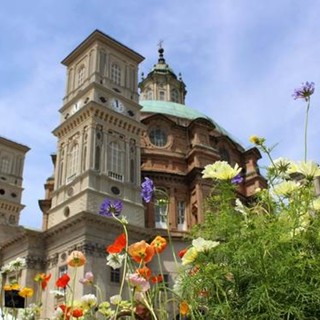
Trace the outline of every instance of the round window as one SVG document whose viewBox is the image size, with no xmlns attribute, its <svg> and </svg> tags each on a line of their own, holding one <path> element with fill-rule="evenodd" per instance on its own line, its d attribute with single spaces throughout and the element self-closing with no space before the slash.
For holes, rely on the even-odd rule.
<svg viewBox="0 0 320 320">
<path fill-rule="evenodd" d="M 167 143 L 168 140 L 166 132 L 163 129 L 159 128 L 154 128 L 150 130 L 149 134 L 149 138 L 152 144 L 159 147 L 164 147 Z"/>
</svg>

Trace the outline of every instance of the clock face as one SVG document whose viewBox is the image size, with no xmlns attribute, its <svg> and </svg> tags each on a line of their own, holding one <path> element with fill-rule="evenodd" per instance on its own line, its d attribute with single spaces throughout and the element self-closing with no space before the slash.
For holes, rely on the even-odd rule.
<svg viewBox="0 0 320 320">
<path fill-rule="evenodd" d="M 123 112 L 124 111 L 124 107 L 123 103 L 119 100 L 117 99 L 113 99 L 112 102 L 112 107 L 115 111 L 119 112 Z"/>
</svg>

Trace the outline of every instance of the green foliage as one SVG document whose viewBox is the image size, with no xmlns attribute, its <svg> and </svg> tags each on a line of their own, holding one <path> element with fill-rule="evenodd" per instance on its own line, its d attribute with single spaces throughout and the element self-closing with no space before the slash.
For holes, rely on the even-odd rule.
<svg viewBox="0 0 320 320">
<path fill-rule="evenodd" d="M 297 188 L 287 194 L 275 194 L 276 186 L 292 178 L 283 179 L 274 176 L 270 179 L 273 183 L 268 190 L 259 191 L 251 205 L 242 205 L 237 199 L 235 188 L 229 181 L 218 181 L 207 203 L 205 222 L 193 230 L 192 238 L 201 237 L 210 240 L 219 241 L 220 245 L 213 249 L 200 253 L 191 265 L 186 265 L 181 275 L 180 284 L 182 295 L 190 305 L 192 319 L 251 319 L 285 319 L 289 320 L 320 319 L 320 217 L 314 205 L 315 195 L 313 183 L 301 176 Z M 273 167 L 273 175 L 279 174 Z"/>
</svg>

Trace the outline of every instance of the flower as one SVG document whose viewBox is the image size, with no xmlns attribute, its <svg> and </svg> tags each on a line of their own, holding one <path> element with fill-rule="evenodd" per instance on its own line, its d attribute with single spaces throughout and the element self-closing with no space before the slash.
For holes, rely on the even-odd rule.
<svg viewBox="0 0 320 320">
<path fill-rule="evenodd" d="M 16 290 L 20 290 L 20 285 L 17 283 L 11 283 L 13 284 L 8 284 L 4 285 L 3 290 L 4 288 L 4 291 Z"/>
<path fill-rule="evenodd" d="M 320 176 L 320 169 L 317 163 L 316 163 L 312 161 L 302 161 L 298 162 L 291 162 L 290 167 L 289 165 L 288 173 L 299 173 L 303 175 L 304 175 L 307 180 L 313 180 L 315 177 Z"/>
<path fill-rule="evenodd" d="M 152 276 L 150 279 L 150 280 L 153 284 L 162 282 L 163 281 L 163 277 L 162 274 L 160 274 L 156 276 Z"/>
<path fill-rule="evenodd" d="M 149 290 L 150 289 L 150 285 L 148 281 L 137 273 L 132 273 L 134 274 L 129 274 L 128 279 L 130 285 L 135 288 L 136 291 L 141 292 L 145 292 Z"/>
<path fill-rule="evenodd" d="M 41 273 L 37 274 L 34 278 L 34 281 L 37 282 L 39 282 L 41 284 L 42 290 L 45 290 L 47 286 L 49 279 L 50 281 L 51 275 L 51 274 L 46 275 L 45 273 Z"/>
<path fill-rule="evenodd" d="M 273 190 L 276 195 L 281 196 L 289 196 L 300 187 L 300 184 L 298 182 L 294 181 L 284 181 L 280 183 L 276 185 L 275 185 Z"/>
<path fill-rule="evenodd" d="M 107 262 L 106 264 L 114 269 L 119 269 L 122 265 L 123 262 L 125 258 L 125 254 L 120 254 L 114 253 L 116 254 L 109 254 L 107 257 Z"/>
<path fill-rule="evenodd" d="M 157 253 L 160 253 L 164 251 L 167 245 L 167 243 L 166 239 L 160 236 L 156 236 L 156 238 L 152 241 L 150 245 L 155 249 L 153 250 Z"/>
<path fill-rule="evenodd" d="M 254 144 L 257 145 L 263 145 L 264 141 L 265 143 L 265 138 L 259 137 L 255 135 L 251 135 L 253 136 L 250 136 L 249 141 Z"/>
<path fill-rule="evenodd" d="M 315 87 L 315 86 L 314 82 L 308 82 L 308 81 L 304 83 L 298 88 L 294 89 L 294 94 L 293 92 L 292 96 L 295 100 L 298 99 L 305 99 L 303 100 L 308 101 L 310 100 L 310 96 L 314 93 Z"/>
<path fill-rule="evenodd" d="M 193 247 L 198 251 L 196 252 L 202 252 L 207 251 L 218 246 L 221 243 L 217 241 L 207 240 L 206 240 L 200 237 L 197 237 L 199 238 L 193 240 L 192 243 Z"/>
<path fill-rule="evenodd" d="M 78 318 L 83 316 L 84 312 L 83 314 L 83 309 L 78 307 L 75 307 L 72 311 L 72 317 Z"/>
<path fill-rule="evenodd" d="M 182 258 L 182 265 L 192 264 L 191 263 L 197 258 L 198 254 L 198 252 L 195 247 L 190 247 L 192 248 L 189 248 Z"/>
<path fill-rule="evenodd" d="M 92 272 L 86 272 L 85 276 L 83 276 L 85 277 L 81 279 L 78 281 L 82 284 L 92 284 L 93 282 L 94 276 Z"/>
<path fill-rule="evenodd" d="M 126 236 L 123 232 L 121 235 L 116 238 L 113 244 L 109 245 L 106 249 L 106 250 L 109 254 L 120 253 L 126 246 L 127 241 L 126 240 Z"/>
<path fill-rule="evenodd" d="M 114 305 L 118 305 L 122 300 L 122 299 L 121 295 L 117 294 L 118 295 L 111 296 L 110 299 L 110 303 Z"/>
<path fill-rule="evenodd" d="M 32 288 L 26 287 L 24 288 L 19 291 L 19 295 L 24 298 L 28 297 L 32 297 L 34 292 Z"/>
<path fill-rule="evenodd" d="M 66 288 L 66 285 L 67 287 L 69 280 L 70 282 L 70 278 L 69 275 L 65 273 L 65 274 L 62 275 L 56 282 L 56 286 L 60 288 Z"/>
<path fill-rule="evenodd" d="M 10 261 L 7 265 L 3 266 L 1 270 L 1 273 L 14 272 L 18 272 L 25 268 L 26 266 L 26 260 L 27 259 L 18 257 L 14 260 Z"/>
<path fill-rule="evenodd" d="M 238 184 L 242 183 L 244 179 L 243 178 L 239 173 L 238 175 L 231 179 L 231 183 L 234 184 Z"/>
<path fill-rule="evenodd" d="M 189 307 L 187 302 L 186 301 L 182 301 L 180 304 L 179 308 L 181 316 L 182 314 L 183 316 L 188 314 L 189 312 Z"/>
<path fill-rule="evenodd" d="M 128 251 L 129 255 L 133 258 L 133 260 L 139 263 L 142 262 L 147 263 L 151 261 L 154 255 L 154 247 L 150 245 L 143 240 L 139 242 L 137 242 L 129 246 Z"/>
<path fill-rule="evenodd" d="M 136 270 L 136 274 L 137 273 L 144 278 L 148 280 L 149 278 L 150 280 L 151 274 L 151 269 L 146 266 L 141 267 L 143 268 L 139 268 Z"/>
<path fill-rule="evenodd" d="M 184 248 L 186 249 L 183 249 L 178 252 L 178 256 L 182 259 L 185 254 L 188 250 L 188 248 Z"/>
<path fill-rule="evenodd" d="M 115 216 L 119 216 L 123 208 L 123 204 L 121 200 L 115 200 L 113 201 L 109 199 L 105 199 L 102 203 L 100 207 L 99 214 L 103 216 L 111 217 Z"/>
<path fill-rule="evenodd" d="M 226 161 L 216 161 L 216 162 L 210 165 L 205 166 L 203 172 L 202 170 L 203 178 L 208 178 L 222 180 L 230 180 L 234 178 L 241 172 L 241 168 L 236 163 L 233 169 Z"/>
<path fill-rule="evenodd" d="M 284 158 L 281 157 L 275 160 L 274 160 L 271 166 L 269 166 L 268 170 L 271 175 L 275 175 L 280 177 L 283 178 L 287 178 L 289 177 L 288 172 L 291 162 L 291 160 Z"/>
<path fill-rule="evenodd" d="M 70 255 L 68 256 L 67 260 L 67 264 L 71 267 L 78 267 L 83 266 L 86 262 L 86 258 L 84 254 L 80 251 L 74 250 L 76 251 L 72 251 Z"/>
<path fill-rule="evenodd" d="M 89 309 L 97 305 L 97 297 L 93 294 L 88 294 L 81 297 L 81 301 L 83 308 L 88 309 Z"/>
<path fill-rule="evenodd" d="M 153 182 L 150 178 L 146 177 L 145 176 L 144 180 L 141 185 L 141 196 L 146 203 L 149 203 L 151 200 L 154 190 L 154 186 Z"/>
</svg>

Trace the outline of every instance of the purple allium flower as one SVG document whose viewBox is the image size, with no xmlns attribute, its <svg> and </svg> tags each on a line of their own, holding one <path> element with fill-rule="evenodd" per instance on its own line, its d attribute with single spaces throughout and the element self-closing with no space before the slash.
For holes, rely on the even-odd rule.
<svg viewBox="0 0 320 320">
<path fill-rule="evenodd" d="M 154 190 L 154 186 L 153 182 L 150 178 L 146 177 L 145 176 L 144 180 L 141 185 L 141 196 L 146 203 L 149 203 L 151 200 Z"/>
<path fill-rule="evenodd" d="M 115 216 L 119 216 L 122 210 L 123 206 L 123 204 L 121 200 L 115 200 L 113 201 L 109 199 L 105 199 L 102 203 L 100 207 L 99 214 L 103 216 L 112 217 L 113 215 Z"/>
<path fill-rule="evenodd" d="M 239 184 L 243 182 L 243 177 L 239 174 L 237 175 L 233 178 L 231 179 L 231 183 L 234 184 Z"/>
<path fill-rule="evenodd" d="M 313 94 L 315 89 L 315 85 L 314 82 L 304 82 L 306 83 L 302 83 L 301 87 L 295 89 L 293 95 L 292 93 L 292 97 L 296 100 L 297 99 L 303 99 L 306 101 L 308 101 L 309 100 L 311 95 Z"/>
</svg>

